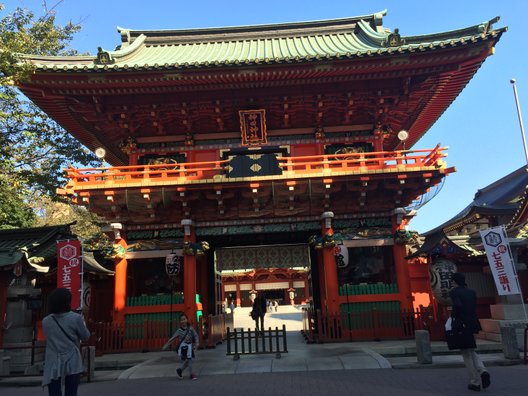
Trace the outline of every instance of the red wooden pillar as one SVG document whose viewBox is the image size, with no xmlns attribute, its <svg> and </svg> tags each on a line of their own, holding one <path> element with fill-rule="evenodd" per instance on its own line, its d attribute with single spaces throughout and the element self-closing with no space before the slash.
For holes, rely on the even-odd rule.
<svg viewBox="0 0 528 396">
<path fill-rule="evenodd" d="M 191 323 L 196 324 L 196 255 L 189 255 L 184 253 L 184 308 L 184 312 Z M 196 235 L 192 220 L 188 219 L 183 219 L 181 223 L 184 229 L 184 242 L 195 243 L 196 241 Z"/>
<path fill-rule="evenodd" d="M 321 250 L 319 250 L 317 256 L 317 262 L 319 278 L 319 294 L 321 310 L 322 314 L 326 315 L 327 310 L 326 301 L 326 282 L 324 268 L 323 255 Z"/>
<path fill-rule="evenodd" d="M 337 268 L 335 260 L 334 247 L 324 247 L 324 239 L 323 241 L 322 258 L 324 270 L 325 283 L 326 305 L 328 314 L 339 314 L 339 289 Z M 332 219 L 334 216 L 333 212 L 324 212 L 321 217 L 322 221 L 322 234 L 323 238 L 327 235 L 333 235 L 332 224 Z"/>
<path fill-rule="evenodd" d="M 401 307 L 403 309 L 413 309 L 413 299 L 411 291 L 411 286 L 410 275 L 408 267 L 408 262 L 405 258 L 407 254 L 405 244 L 393 244 L 393 253 L 396 277 L 400 297 Z M 398 208 L 394 211 L 394 215 L 392 220 L 393 232 L 404 229 L 406 222 L 404 218 L 404 208 Z"/>
<path fill-rule="evenodd" d="M 236 304 L 235 302 L 236 307 L 240 307 L 241 306 L 241 302 L 240 285 L 240 280 L 237 279 L 236 286 Z"/>
<path fill-rule="evenodd" d="M 201 256 L 199 262 L 197 271 L 198 275 L 198 280 L 200 287 L 198 292 L 200 295 L 200 300 L 202 304 L 203 309 L 202 310 L 204 317 L 211 314 L 211 308 L 209 305 L 209 294 L 208 281 L 209 277 L 208 274 L 209 270 L 208 266 L 208 262 L 205 256 Z"/>
<path fill-rule="evenodd" d="M 124 239 L 121 230 L 114 227 L 115 245 L 119 245 L 117 253 L 114 279 L 114 311 L 113 320 L 119 322 L 124 322 L 124 311 L 126 304 L 127 280 L 127 271 L 128 263 L 126 258 L 127 244 L 126 240 Z"/>
</svg>

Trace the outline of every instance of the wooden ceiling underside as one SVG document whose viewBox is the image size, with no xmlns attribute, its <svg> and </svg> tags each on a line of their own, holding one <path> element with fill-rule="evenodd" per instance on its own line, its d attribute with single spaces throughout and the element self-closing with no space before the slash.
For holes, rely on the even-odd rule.
<svg viewBox="0 0 528 396">
<path fill-rule="evenodd" d="M 320 216 L 323 211 L 331 211 L 338 215 L 343 214 L 360 216 L 370 213 L 387 213 L 398 207 L 406 207 L 421 195 L 440 182 L 444 175 L 444 170 L 433 172 L 411 172 L 403 180 L 401 174 L 381 174 L 368 177 L 350 177 L 335 179 L 332 184 L 325 183 L 324 179 L 314 179 L 298 180 L 293 187 L 285 181 L 261 181 L 256 188 L 247 183 L 220 186 L 204 185 L 194 185 L 183 188 L 171 187 L 129 188 L 85 191 L 78 195 L 77 201 L 110 220 L 124 222 L 130 225 L 150 223 L 178 223 L 185 218 L 191 218 L 197 222 L 233 221 L 256 219 L 274 219 L 279 222 L 292 217 L 307 217 Z"/>
<path fill-rule="evenodd" d="M 186 133 L 192 133 L 197 146 L 213 139 L 235 139 L 240 137 L 238 110 L 251 109 L 265 109 L 268 130 L 275 132 L 276 136 L 288 136 L 292 131 L 305 129 L 307 134 L 316 127 L 350 129 L 368 124 L 372 130 L 378 124 L 387 125 L 394 133 L 385 143 L 384 150 L 392 150 L 400 143 L 395 135 L 403 128 L 410 132 L 409 147 L 418 140 L 450 104 L 471 78 L 487 55 L 489 46 L 483 44 L 476 47 L 464 47 L 408 55 L 304 65 L 265 66 L 239 69 L 159 72 L 154 71 L 109 73 L 38 73 L 31 83 L 23 86 L 23 91 L 91 150 L 103 145 L 107 150 L 109 162 L 115 165 L 127 164 L 127 156 L 119 150 L 119 144 L 130 135 L 140 141 L 143 137 L 167 139 L 183 142 Z"/>
</svg>

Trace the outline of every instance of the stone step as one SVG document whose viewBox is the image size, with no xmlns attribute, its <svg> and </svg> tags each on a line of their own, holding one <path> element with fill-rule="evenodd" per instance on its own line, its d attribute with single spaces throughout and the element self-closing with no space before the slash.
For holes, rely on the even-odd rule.
<svg viewBox="0 0 528 396">
<path fill-rule="evenodd" d="M 482 331 L 477 335 L 478 340 L 479 339 L 480 339 L 492 341 L 497 342 L 501 342 L 501 337 L 500 333 L 490 333 Z"/>
<path fill-rule="evenodd" d="M 480 319 L 481 326 L 483 331 L 487 332 L 496 333 L 500 333 L 500 327 L 505 326 L 513 326 L 517 328 L 523 328 L 525 323 L 524 321 L 520 320 L 513 320 L 491 319 Z"/>
<path fill-rule="evenodd" d="M 383 356 L 415 356 L 417 351 L 415 343 L 403 343 L 400 345 L 396 345 L 384 346 L 383 341 L 382 343 L 369 345 L 369 348 Z M 479 352 L 492 353 L 502 352 L 502 346 L 497 340 L 478 337 L 485 341 L 481 342 L 477 342 L 477 348 Z M 432 353 L 441 355 L 448 354 L 456 354 L 460 352 L 457 350 L 449 350 L 446 342 L 434 341 L 431 344 L 431 349 Z M 494 342 L 487 342 L 489 341 L 496 341 Z M 481 332 L 479 336 L 483 333 Z"/>
<path fill-rule="evenodd" d="M 499 329 L 499 333 L 482 331 L 475 337 L 479 339 L 493 341 L 501 343 L 502 341 L 500 331 Z M 519 350 L 523 351 L 524 349 L 524 329 L 522 328 L 517 328 L 516 330 L 517 340 L 517 344 L 519 348 Z"/>
<path fill-rule="evenodd" d="M 0 348 L 0 376 L 6 376 L 10 375 L 10 363 L 11 357 L 6 355 L 4 350 Z"/>
<path fill-rule="evenodd" d="M 495 305 L 490 305 L 491 317 L 498 320 L 524 320 L 525 316 L 522 304 L 493 304 Z"/>
</svg>

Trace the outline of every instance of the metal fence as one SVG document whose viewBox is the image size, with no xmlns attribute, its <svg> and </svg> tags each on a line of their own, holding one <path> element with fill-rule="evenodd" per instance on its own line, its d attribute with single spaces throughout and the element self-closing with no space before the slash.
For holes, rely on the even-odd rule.
<svg viewBox="0 0 528 396">
<path fill-rule="evenodd" d="M 227 329 L 227 356 L 232 355 L 234 360 L 238 360 L 240 355 L 261 354 L 275 354 L 276 358 L 280 358 L 282 353 L 287 353 L 286 325 L 283 325 L 281 330 L 277 327 L 273 330 L 270 326 L 267 330 L 261 331 L 248 329 L 248 330 L 240 329 Z"/>
</svg>

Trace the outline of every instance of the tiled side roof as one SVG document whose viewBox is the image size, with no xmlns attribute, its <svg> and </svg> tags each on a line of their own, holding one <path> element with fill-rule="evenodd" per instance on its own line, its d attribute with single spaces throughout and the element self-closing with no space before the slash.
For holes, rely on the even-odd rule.
<svg viewBox="0 0 528 396">
<path fill-rule="evenodd" d="M 435 228 L 424 233 L 424 237 L 434 234 L 440 230 L 447 232 L 457 229 L 466 224 L 465 220 L 474 221 L 475 214 L 494 215 L 504 214 L 515 216 L 520 209 L 526 210 L 526 199 L 528 180 L 528 170 L 526 166 L 523 166 L 518 169 L 477 191 L 473 201 L 460 212 L 452 218 Z"/>
<path fill-rule="evenodd" d="M 242 66 L 256 64 L 274 64 L 296 62 L 302 63 L 323 60 L 331 60 L 419 51 L 457 45 L 487 39 L 490 35 L 496 36 L 506 29 L 493 30 L 492 25 L 497 19 L 467 28 L 453 31 L 421 36 L 404 37 L 381 26 L 383 13 L 362 17 L 312 22 L 225 28 L 160 31 L 140 31 L 119 29 L 123 42 L 120 49 L 113 51 L 100 50 L 99 56 L 53 57 L 27 56 L 39 69 L 54 71 L 133 70 L 150 69 L 198 68 L 224 66 Z M 108 57 L 108 62 L 102 60 L 101 54 Z"/>
<path fill-rule="evenodd" d="M 72 235 L 70 229 L 70 225 L 62 225 L 56 226 L 18 229 L 0 230 L 0 267 L 14 265 L 26 254 L 29 261 L 33 257 L 41 257 L 45 259 L 56 255 L 56 241 Z"/>
</svg>

